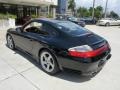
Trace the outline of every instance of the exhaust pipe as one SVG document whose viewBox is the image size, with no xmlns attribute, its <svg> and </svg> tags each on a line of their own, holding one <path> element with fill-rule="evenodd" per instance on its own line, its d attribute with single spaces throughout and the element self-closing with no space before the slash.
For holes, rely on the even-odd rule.
<svg viewBox="0 0 120 90">
<path fill-rule="evenodd" d="M 111 58 L 112 55 L 110 53 L 106 58 L 107 60 Z"/>
</svg>

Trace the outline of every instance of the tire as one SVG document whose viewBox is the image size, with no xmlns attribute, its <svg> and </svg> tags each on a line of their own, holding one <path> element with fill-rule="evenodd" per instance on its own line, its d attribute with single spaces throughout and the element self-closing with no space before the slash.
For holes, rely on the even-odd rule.
<svg viewBox="0 0 120 90">
<path fill-rule="evenodd" d="M 111 26 L 110 25 L 110 23 L 108 22 L 104 25 L 107 27 Z"/>
<path fill-rule="evenodd" d="M 57 61 L 55 57 L 49 50 L 46 49 L 41 51 L 39 57 L 40 55 L 40 64 L 43 70 L 44 71 L 49 74 L 52 75 L 53 75 L 60 71 Z"/>
<path fill-rule="evenodd" d="M 11 35 L 7 35 L 7 39 L 6 37 L 7 41 L 7 45 L 10 49 L 14 50 L 15 49 L 15 45 L 13 39 Z"/>
</svg>

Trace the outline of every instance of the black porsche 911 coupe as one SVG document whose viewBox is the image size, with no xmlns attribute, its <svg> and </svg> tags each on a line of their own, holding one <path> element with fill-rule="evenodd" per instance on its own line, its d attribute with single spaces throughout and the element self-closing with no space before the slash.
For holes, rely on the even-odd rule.
<svg viewBox="0 0 120 90">
<path fill-rule="evenodd" d="M 80 27 L 80 26 L 69 21 L 50 20 L 48 19 L 35 19 L 28 22 L 24 25 L 22 27 L 12 28 L 8 30 L 6 36 L 7 42 L 7 46 L 11 49 L 17 49 L 21 50 L 25 52 L 34 58 L 35 58 L 38 63 L 40 63 L 40 65 L 45 72 L 51 75 L 52 75 L 65 68 L 68 68 L 74 70 L 80 71 L 82 75 L 93 75 L 101 70 L 103 66 L 104 66 L 108 59 L 110 59 L 111 55 L 110 53 L 111 49 L 107 41 L 101 37 L 90 31 L 84 28 Z"/>
</svg>

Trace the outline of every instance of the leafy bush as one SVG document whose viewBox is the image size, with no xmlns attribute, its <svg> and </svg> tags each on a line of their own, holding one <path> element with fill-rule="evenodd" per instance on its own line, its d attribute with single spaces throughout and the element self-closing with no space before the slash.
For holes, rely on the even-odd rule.
<svg viewBox="0 0 120 90">
<path fill-rule="evenodd" d="M 0 19 L 4 19 L 8 17 L 5 16 L 5 14 L 0 13 Z"/>
<path fill-rule="evenodd" d="M 11 18 L 16 19 L 18 17 L 16 15 L 10 14 L 9 13 L 8 18 Z"/>
<path fill-rule="evenodd" d="M 37 16 L 33 14 L 33 15 L 30 16 L 33 18 L 38 18 L 38 16 Z"/>
<path fill-rule="evenodd" d="M 6 14 L 0 13 L 0 19 L 2 19 L 13 18 L 13 19 L 17 18 L 17 16 L 12 14 Z"/>
</svg>

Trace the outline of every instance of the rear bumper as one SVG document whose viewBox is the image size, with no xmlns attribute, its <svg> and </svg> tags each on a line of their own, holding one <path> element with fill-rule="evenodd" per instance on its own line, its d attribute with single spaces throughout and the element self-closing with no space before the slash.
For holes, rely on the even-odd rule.
<svg viewBox="0 0 120 90">
<path fill-rule="evenodd" d="M 81 62 L 81 60 L 85 61 L 85 59 L 81 59 L 79 62 L 79 60 L 64 58 L 66 57 L 62 58 L 64 57 L 59 57 L 59 63 L 60 63 L 62 67 L 71 69 L 75 70 L 80 71 L 82 75 L 87 76 L 91 76 L 95 74 L 100 71 L 108 60 L 109 58 L 110 60 L 111 54 L 109 54 L 107 55 L 103 58 L 97 61 L 88 63 Z M 91 59 L 86 59 L 89 60 Z"/>
</svg>

